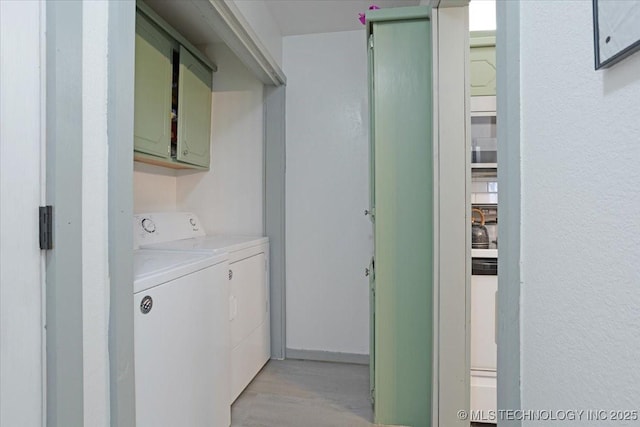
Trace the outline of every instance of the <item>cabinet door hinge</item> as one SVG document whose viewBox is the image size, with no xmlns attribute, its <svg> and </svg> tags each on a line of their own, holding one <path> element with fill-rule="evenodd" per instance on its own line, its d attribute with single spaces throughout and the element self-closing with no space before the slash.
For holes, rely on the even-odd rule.
<svg viewBox="0 0 640 427">
<path fill-rule="evenodd" d="M 365 210 L 364 213 L 365 216 L 369 216 L 371 222 L 375 222 L 375 208 L 372 208 Z"/>
<path fill-rule="evenodd" d="M 372 33 L 369 37 L 369 39 L 368 44 L 370 49 L 372 49 L 374 45 L 373 39 L 373 35 Z"/>
<path fill-rule="evenodd" d="M 49 250 L 53 249 L 53 217 L 52 208 L 51 204 L 46 206 L 39 206 L 39 239 L 40 249 L 45 250 Z"/>
</svg>

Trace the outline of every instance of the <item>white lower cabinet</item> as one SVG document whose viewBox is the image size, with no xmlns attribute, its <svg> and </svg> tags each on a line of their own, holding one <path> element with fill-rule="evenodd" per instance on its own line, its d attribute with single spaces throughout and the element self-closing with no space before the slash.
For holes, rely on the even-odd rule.
<svg viewBox="0 0 640 427">
<path fill-rule="evenodd" d="M 470 398 L 471 410 L 482 410 L 486 415 L 489 410 L 496 411 L 496 396 L 497 392 L 496 383 L 497 354 L 496 335 L 496 301 L 498 281 L 498 276 L 492 275 L 473 275 L 471 281 L 471 394 Z"/>
</svg>

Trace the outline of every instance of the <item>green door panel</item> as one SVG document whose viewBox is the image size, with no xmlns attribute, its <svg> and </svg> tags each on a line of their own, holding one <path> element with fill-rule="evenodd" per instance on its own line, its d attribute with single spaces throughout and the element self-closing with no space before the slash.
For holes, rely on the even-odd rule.
<svg viewBox="0 0 640 427">
<path fill-rule="evenodd" d="M 373 173 L 375 209 L 374 233 L 375 251 L 375 287 L 373 321 L 373 343 L 375 423 L 420 427 L 430 426 L 432 418 L 433 308 L 433 200 L 432 51 L 431 23 L 428 17 L 429 8 L 417 7 L 393 11 L 368 11 L 369 32 L 373 34 L 373 54 L 370 59 L 373 161 Z"/>
<path fill-rule="evenodd" d="M 368 62 L 369 74 L 368 78 L 369 90 L 369 126 L 370 130 L 369 165 L 370 165 L 369 172 L 369 199 L 369 214 L 370 219 L 373 223 L 375 220 L 375 153 L 373 141 L 375 140 L 375 129 L 374 125 L 375 121 L 374 114 L 375 109 L 374 88 L 374 73 L 373 60 L 374 56 L 373 43 L 373 35 L 370 33 L 367 41 L 368 47 Z"/>
<path fill-rule="evenodd" d="M 142 15 L 138 13 L 136 19 L 135 72 L 134 136 L 134 150 L 163 158 L 169 158 L 171 97 L 173 42 Z"/>
<path fill-rule="evenodd" d="M 372 227 L 375 220 L 375 169 L 374 146 L 373 142 L 375 138 L 374 129 L 374 98 L 373 85 L 374 81 L 373 76 L 373 35 L 370 34 L 367 41 L 369 76 L 368 74 L 369 97 L 369 130 L 370 134 L 369 155 L 369 217 L 372 223 Z M 375 394 L 375 338 L 376 334 L 375 329 L 375 281 L 374 277 L 375 269 L 374 259 L 372 258 L 370 269 L 370 298 L 369 302 L 370 320 L 369 348 L 370 362 L 370 397 L 373 405 L 374 404 Z M 375 234 L 374 236 L 374 247 L 375 245 Z"/>
<path fill-rule="evenodd" d="M 191 54 L 188 50 L 180 46 L 180 64 L 178 89 L 179 97 L 178 101 L 177 158 L 180 161 L 208 168 L 210 161 L 211 113 L 212 89 L 212 72 Z"/>
</svg>

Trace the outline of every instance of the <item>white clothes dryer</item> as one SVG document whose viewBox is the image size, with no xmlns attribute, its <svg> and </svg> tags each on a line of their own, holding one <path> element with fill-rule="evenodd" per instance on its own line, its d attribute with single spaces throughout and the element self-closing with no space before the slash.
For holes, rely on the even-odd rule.
<svg viewBox="0 0 640 427">
<path fill-rule="evenodd" d="M 206 427 L 230 425 L 230 405 L 229 398 L 230 376 L 228 372 L 230 348 L 228 321 L 229 286 L 227 278 L 229 257 L 226 253 L 144 250 L 134 250 L 134 329 L 136 426 L 141 427 L 173 427 L 177 426 Z"/>
</svg>

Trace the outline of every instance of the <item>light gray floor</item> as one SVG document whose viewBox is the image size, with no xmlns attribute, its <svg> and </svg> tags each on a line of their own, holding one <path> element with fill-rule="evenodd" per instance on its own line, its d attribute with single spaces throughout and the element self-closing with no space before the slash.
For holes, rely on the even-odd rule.
<svg viewBox="0 0 640 427">
<path fill-rule="evenodd" d="M 291 360 L 277 361 L 272 359 L 263 369 L 232 406 L 232 427 L 372 427 L 372 410 L 369 398 L 369 366 L 361 365 Z"/>
</svg>

